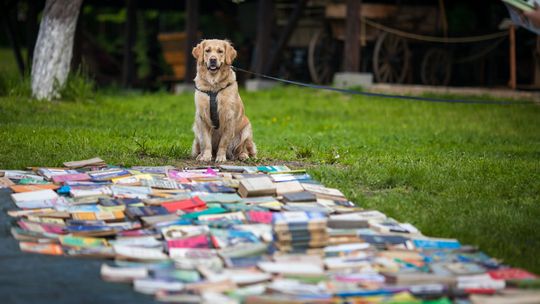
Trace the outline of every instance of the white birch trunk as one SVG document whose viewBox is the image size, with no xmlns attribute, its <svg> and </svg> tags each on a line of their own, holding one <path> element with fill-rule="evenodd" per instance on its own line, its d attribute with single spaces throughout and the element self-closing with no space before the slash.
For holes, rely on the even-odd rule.
<svg viewBox="0 0 540 304">
<path fill-rule="evenodd" d="M 81 4 L 83 0 L 47 0 L 45 6 L 34 51 L 31 75 L 31 82 L 33 96 L 38 99 L 50 100 L 59 97 L 59 89 L 65 84 L 69 71 L 72 57 L 74 36 L 78 17 Z"/>
</svg>

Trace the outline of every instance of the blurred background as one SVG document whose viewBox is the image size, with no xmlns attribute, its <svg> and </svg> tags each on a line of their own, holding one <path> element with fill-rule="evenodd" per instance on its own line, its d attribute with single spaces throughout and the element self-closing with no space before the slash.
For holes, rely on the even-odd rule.
<svg viewBox="0 0 540 304">
<path fill-rule="evenodd" d="M 189 83 L 195 74 L 190 49 L 202 38 L 225 38 L 231 40 L 238 51 L 236 66 L 258 72 L 294 80 L 326 84 L 331 83 L 336 72 L 345 71 L 371 73 L 375 83 L 435 85 L 443 86 L 507 87 L 536 90 L 540 85 L 537 35 L 525 30 L 516 30 L 506 21 L 509 12 L 500 0 L 428 0 L 418 1 L 408 0 L 335 1 L 313 0 L 218 0 L 212 1 L 174 0 L 83 0 L 75 33 L 71 70 L 83 74 L 99 87 L 114 87 L 147 90 L 172 90 L 178 83 Z M 2 86 L 29 73 L 45 0 L 1 0 L 0 67 Z M 239 74 L 240 82 L 246 81 L 247 75 Z M 350 14 L 351 9 L 359 14 Z"/>
</svg>

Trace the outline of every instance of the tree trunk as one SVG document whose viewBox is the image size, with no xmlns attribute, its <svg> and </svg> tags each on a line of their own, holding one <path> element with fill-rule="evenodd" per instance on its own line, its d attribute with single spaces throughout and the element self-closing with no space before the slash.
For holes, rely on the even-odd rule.
<svg viewBox="0 0 540 304">
<path fill-rule="evenodd" d="M 32 93 L 35 98 L 48 100 L 59 97 L 59 89 L 64 85 L 68 75 L 72 56 L 74 36 L 80 7 L 83 0 L 47 0 L 45 6 L 34 51 L 33 61 L 31 74 L 32 86 Z"/>
</svg>

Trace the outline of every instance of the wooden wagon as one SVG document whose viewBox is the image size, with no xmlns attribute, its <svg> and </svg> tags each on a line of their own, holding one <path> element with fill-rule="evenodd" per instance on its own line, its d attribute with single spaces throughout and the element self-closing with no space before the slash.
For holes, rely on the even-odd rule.
<svg viewBox="0 0 540 304">
<path fill-rule="evenodd" d="M 413 6 L 371 3 L 363 3 L 359 14 L 361 22 L 359 39 L 362 47 L 361 62 L 364 70 L 372 69 L 376 81 L 388 83 L 404 83 L 411 72 L 412 46 L 423 55 L 421 62 L 421 77 L 424 84 L 437 85 L 446 85 L 450 81 L 452 66 L 451 53 L 443 48 L 436 48 L 427 43 L 419 48 L 411 44 L 422 44 L 416 40 L 409 40 L 397 35 L 373 26 L 377 24 L 389 29 L 399 29 L 399 31 L 425 35 L 437 35 L 442 32 L 441 19 L 441 13 L 437 5 L 415 5 Z M 308 66 L 312 80 L 317 83 L 327 83 L 331 81 L 334 73 L 341 65 L 342 50 L 339 43 L 345 39 L 345 32 L 346 4 L 333 3 L 325 5 L 325 25 L 313 35 L 308 48 Z M 371 67 L 366 65 L 371 62 Z"/>
</svg>

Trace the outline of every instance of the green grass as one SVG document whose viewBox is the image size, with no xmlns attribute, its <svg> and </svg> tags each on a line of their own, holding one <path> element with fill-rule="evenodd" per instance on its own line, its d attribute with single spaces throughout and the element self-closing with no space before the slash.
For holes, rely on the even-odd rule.
<svg viewBox="0 0 540 304">
<path fill-rule="evenodd" d="M 362 207 L 378 209 L 399 220 L 414 224 L 427 235 L 459 238 L 463 243 L 479 245 L 482 250 L 509 263 L 540 273 L 540 235 L 538 228 L 540 217 L 540 107 L 533 105 L 514 105 L 508 106 L 428 103 L 345 96 L 339 94 L 292 88 L 280 88 L 256 93 L 242 92 L 247 112 L 253 124 L 255 140 L 259 149 L 259 163 L 303 162 L 314 176 L 328 186 L 338 187 Z M 0 168 L 23 168 L 27 166 L 58 166 L 64 161 L 100 156 L 112 164 L 169 164 L 182 165 L 187 161 L 193 136 L 191 130 L 194 108 L 191 94 L 172 96 L 164 94 L 130 95 L 98 94 L 92 101 L 51 103 L 32 101 L 19 97 L 0 98 Z"/>
</svg>

